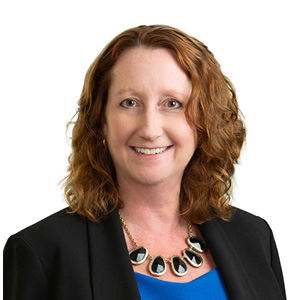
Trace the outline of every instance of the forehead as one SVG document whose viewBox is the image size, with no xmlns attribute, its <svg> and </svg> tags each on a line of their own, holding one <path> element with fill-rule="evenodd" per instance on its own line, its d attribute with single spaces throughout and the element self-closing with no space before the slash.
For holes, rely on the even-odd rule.
<svg viewBox="0 0 300 300">
<path fill-rule="evenodd" d="M 173 64 L 173 67 L 183 72 L 178 63 L 176 55 L 174 51 L 164 48 L 148 48 L 141 46 L 143 47 L 136 47 L 130 48 L 121 53 L 114 66 L 112 69 L 113 74 L 117 72 L 124 71 L 129 71 L 132 69 L 137 69 L 141 68 L 145 69 L 149 69 L 149 67 L 164 67 L 167 65 Z"/>
<path fill-rule="evenodd" d="M 178 63 L 175 54 L 171 50 L 164 48 L 157 48 L 153 49 L 142 47 L 134 47 L 123 52 L 118 59 L 112 70 L 111 83 L 111 88 L 126 89 L 144 86 L 161 87 L 176 89 L 179 91 L 183 89 L 189 88 L 191 84 L 189 79 Z"/>
</svg>

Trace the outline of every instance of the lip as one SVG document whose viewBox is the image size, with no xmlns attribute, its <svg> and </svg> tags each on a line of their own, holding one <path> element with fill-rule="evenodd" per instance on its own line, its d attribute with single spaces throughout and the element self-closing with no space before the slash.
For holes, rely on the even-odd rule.
<svg viewBox="0 0 300 300">
<path fill-rule="evenodd" d="M 130 147 L 134 152 L 136 154 L 139 156 L 146 158 L 146 157 L 148 158 L 152 157 L 155 158 L 161 156 L 167 152 L 174 145 L 169 145 L 171 146 L 155 147 L 138 147 L 132 146 Z M 147 154 L 141 153 L 136 150 L 136 148 L 141 149 L 150 149 L 148 150 L 157 149 L 166 148 L 163 152 L 152 154 Z"/>
</svg>

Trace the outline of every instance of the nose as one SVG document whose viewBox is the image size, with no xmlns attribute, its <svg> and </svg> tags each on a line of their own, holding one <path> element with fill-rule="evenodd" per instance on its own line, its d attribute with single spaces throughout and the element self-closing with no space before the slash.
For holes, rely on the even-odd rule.
<svg viewBox="0 0 300 300">
<path fill-rule="evenodd" d="M 138 134 L 141 139 L 148 141 L 153 141 L 155 140 L 161 136 L 163 132 L 162 125 L 162 121 L 160 116 L 159 113 L 156 108 L 148 108 L 141 114 L 140 119 L 140 126 Z"/>
</svg>

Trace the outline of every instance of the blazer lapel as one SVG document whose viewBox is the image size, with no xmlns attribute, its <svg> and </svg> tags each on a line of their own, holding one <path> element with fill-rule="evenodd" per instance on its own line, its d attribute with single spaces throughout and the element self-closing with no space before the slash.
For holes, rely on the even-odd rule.
<svg viewBox="0 0 300 300">
<path fill-rule="evenodd" d="M 107 299 L 114 300 L 141 300 L 138 289 L 133 269 L 130 261 L 124 236 L 120 220 L 116 209 L 109 217 L 97 223 L 88 223 L 88 234 L 90 246 L 90 261 L 92 288 L 95 300 Z M 231 300 L 259 300 L 254 287 L 238 255 L 218 220 L 214 219 L 198 226 L 203 236 L 219 270 Z"/>
<path fill-rule="evenodd" d="M 124 236 L 120 220 L 116 210 L 108 217 L 98 223 L 88 223 L 88 230 L 90 246 L 90 261 L 92 288 L 95 300 L 105 299 L 116 300 L 141 300 L 138 289 L 133 269 L 130 261 Z"/>
<path fill-rule="evenodd" d="M 231 300 L 258 300 L 259 298 L 251 281 L 239 258 L 238 254 L 235 250 L 226 234 L 217 219 L 213 219 L 213 220 L 200 225 L 199 224 L 199 229 L 207 243 L 209 249 L 219 270 Z"/>
</svg>

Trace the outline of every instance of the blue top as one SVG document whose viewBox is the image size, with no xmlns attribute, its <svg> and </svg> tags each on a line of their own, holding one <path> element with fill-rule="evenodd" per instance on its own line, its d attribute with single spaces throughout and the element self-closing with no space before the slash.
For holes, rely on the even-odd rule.
<svg viewBox="0 0 300 300">
<path fill-rule="evenodd" d="M 213 299 L 222 300 L 229 300 L 224 284 L 217 268 L 216 268 L 192 281 L 185 283 L 176 283 L 162 280 L 148 276 L 139 273 L 135 273 L 136 278 L 140 294 L 142 300 L 192 300 L 215 300 Z"/>
</svg>

